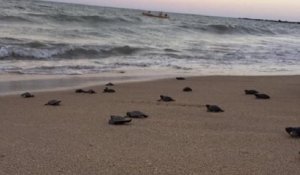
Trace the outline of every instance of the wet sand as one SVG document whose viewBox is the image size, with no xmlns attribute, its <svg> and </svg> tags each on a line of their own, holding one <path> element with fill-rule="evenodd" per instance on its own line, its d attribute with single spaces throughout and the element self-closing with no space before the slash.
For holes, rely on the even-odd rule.
<svg viewBox="0 0 300 175">
<path fill-rule="evenodd" d="M 6 95 L 17 94 L 27 91 L 41 92 L 46 91 L 52 91 L 65 90 L 74 88 L 78 88 L 90 86 L 103 85 L 109 81 L 113 81 L 118 83 L 131 82 L 139 82 L 146 81 L 163 79 L 172 77 L 178 73 L 167 71 L 163 74 L 159 73 L 163 70 L 158 69 L 154 71 L 142 71 L 139 69 L 135 69 L 133 70 L 105 72 L 98 74 L 69 75 L 34 75 L 27 74 L 21 75 L 12 73 L 0 74 L 0 96 Z M 186 73 L 191 76 L 194 75 Z"/>
<path fill-rule="evenodd" d="M 217 76 L 187 78 L 183 81 L 171 79 L 143 82 L 118 84 L 113 87 L 117 92 L 113 94 L 105 94 L 101 93 L 104 86 L 91 87 L 99 93 L 93 95 L 87 94 L 75 94 L 73 90 L 35 93 L 36 97 L 31 99 L 24 99 L 17 95 L 1 96 L 0 102 L 0 174 L 128 174 L 132 175 L 149 174 L 202 174 L 222 174 L 226 175 L 255 174 L 298 174 L 300 170 L 300 139 L 291 138 L 283 129 L 288 126 L 300 126 L 300 76 L 263 76 L 259 77 Z M 132 110 L 139 110 L 149 115 L 147 119 L 135 119 L 128 125 L 119 126 L 107 125 L 110 114 L 123 115 Z M 243 90 L 252 88 L 270 95 L 271 100 L 257 100 L 252 96 L 245 96 Z M 225 113 L 207 113 L 204 104 L 216 104 L 224 109 Z M 58 107 L 43 106 L 50 99 L 62 99 L 62 105 Z M 168 95 L 176 99 L 171 103 L 156 102 L 161 94 Z M 194 89 L 191 93 L 181 91 L 186 85 Z"/>
</svg>

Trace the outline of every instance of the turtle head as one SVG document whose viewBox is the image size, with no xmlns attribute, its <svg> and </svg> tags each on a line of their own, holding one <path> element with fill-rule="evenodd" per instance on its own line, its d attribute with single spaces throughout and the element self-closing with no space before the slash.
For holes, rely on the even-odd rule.
<svg viewBox="0 0 300 175">
<path fill-rule="evenodd" d="M 291 133 L 293 129 L 292 127 L 289 127 L 285 128 L 285 129 L 287 133 Z"/>
</svg>

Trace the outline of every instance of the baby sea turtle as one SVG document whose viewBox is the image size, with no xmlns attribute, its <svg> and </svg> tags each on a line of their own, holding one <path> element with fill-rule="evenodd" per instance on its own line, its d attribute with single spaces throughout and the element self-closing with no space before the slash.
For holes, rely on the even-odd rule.
<svg viewBox="0 0 300 175">
<path fill-rule="evenodd" d="M 183 77 L 176 77 L 176 80 L 185 80 L 185 78 Z"/>
<path fill-rule="evenodd" d="M 245 94 L 247 95 L 251 95 L 258 94 L 258 91 L 252 89 L 250 90 L 244 90 Z"/>
<path fill-rule="evenodd" d="M 130 111 L 132 112 L 127 112 L 127 116 L 131 118 L 146 118 L 149 116 L 139 111 Z"/>
<path fill-rule="evenodd" d="M 85 91 L 85 93 L 93 94 L 97 93 L 92 89 L 88 89 L 90 90 Z"/>
<path fill-rule="evenodd" d="M 189 87 L 186 87 L 182 90 L 185 92 L 191 92 L 193 90 Z"/>
<path fill-rule="evenodd" d="M 131 122 L 132 119 L 128 117 L 125 117 L 112 115 L 109 121 L 109 124 L 116 125 L 120 125 Z"/>
<path fill-rule="evenodd" d="M 218 106 L 216 105 L 209 105 L 207 104 L 205 105 L 207 109 L 207 112 L 223 112 L 225 111 Z"/>
<path fill-rule="evenodd" d="M 106 86 L 114 86 L 114 84 L 110 82 L 105 85 Z"/>
<path fill-rule="evenodd" d="M 175 101 L 172 97 L 167 96 L 163 95 L 160 95 L 160 99 L 158 101 L 170 102 Z"/>
<path fill-rule="evenodd" d="M 84 93 L 95 94 L 96 92 L 92 89 L 86 90 L 88 91 L 81 89 L 76 89 L 75 92 L 78 93 Z"/>
<path fill-rule="evenodd" d="M 86 92 L 82 89 L 77 89 L 76 88 L 75 93 L 83 93 Z"/>
<path fill-rule="evenodd" d="M 48 101 L 45 105 L 58 106 L 60 105 L 61 101 L 59 100 L 54 100 L 56 99 Z"/>
<path fill-rule="evenodd" d="M 270 99 L 270 96 L 266 94 L 253 94 L 255 95 L 257 99 Z"/>
<path fill-rule="evenodd" d="M 105 90 L 104 88 L 103 93 L 114 93 L 116 91 L 113 89 L 111 89 L 107 87 L 105 87 Z"/>
<path fill-rule="evenodd" d="M 285 128 L 286 132 L 292 137 L 300 137 L 300 127 L 289 127 Z"/>
<path fill-rule="evenodd" d="M 21 94 L 21 97 L 26 98 L 30 98 L 34 97 L 34 95 L 28 92 L 24 92 L 26 93 Z"/>
</svg>

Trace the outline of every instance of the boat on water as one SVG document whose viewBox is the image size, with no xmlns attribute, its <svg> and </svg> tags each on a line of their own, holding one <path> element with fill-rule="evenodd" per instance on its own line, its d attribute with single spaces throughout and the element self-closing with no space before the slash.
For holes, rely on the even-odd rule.
<svg viewBox="0 0 300 175">
<path fill-rule="evenodd" d="M 149 11 L 147 12 L 143 12 L 142 15 L 149 17 L 153 17 L 157 18 L 168 19 L 169 18 L 168 14 L 165 13 L 165 14 L 161 12 L 157 15 L 153 14 Z"/>
</svg>

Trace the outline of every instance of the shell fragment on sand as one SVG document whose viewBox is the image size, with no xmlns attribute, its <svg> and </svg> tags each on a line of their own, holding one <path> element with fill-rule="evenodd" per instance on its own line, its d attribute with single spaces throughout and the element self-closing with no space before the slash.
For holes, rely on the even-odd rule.
<svg viewBox="0 0 300 175">
<path fill-rule="evenodd" d="M 206 105 L 207 111 L 208 112 L 224 112 L 224 110 L 219 107 L 220 106 L 214 105 L 207 105 L 209 104 Z"/>
<path fill-rule="evenodd" d="M 114 125 L 120 125 L 128 123 L 132 121 L 132 119 L 126 116 L 125 117 L 112 115 L 109 121 L 109 124 Z"/>
</svg>

